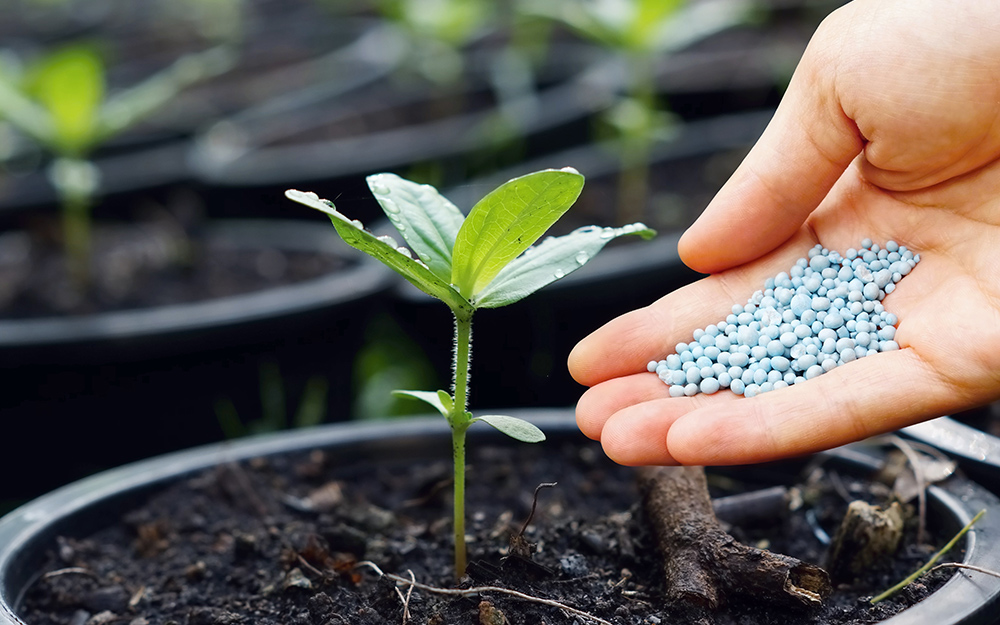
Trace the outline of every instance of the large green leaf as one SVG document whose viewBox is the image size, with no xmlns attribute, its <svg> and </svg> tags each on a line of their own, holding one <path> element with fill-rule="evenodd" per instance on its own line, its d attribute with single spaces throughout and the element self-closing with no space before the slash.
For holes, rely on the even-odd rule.
<svg viewBox="0 0 1000 625">
<path fill-rule="evenodd" d="M 450 282 L 452 271 L 452 252 L 458 232 L 465 218 L 461 211 L 445 198 L 432 186 L 418 184 L 389 173 L 381 173 L 367 177 L 369 187 L 391 222 L 420 259 L 424 261 L 432 272 L 443 280 Z"/>
<path fill-rule="evenodd" d="M 339 235 L 349 245 L 366 253 L 379 260 L 394 270 L 422 291 L 445 302 L 454 311 L 464 311 L 471 313 L 474 307 L 449 284 L 437 276 L 422 261 L 409 257 L 407 248 L 398 248 L 390 237 L 377 237 L 364 229 L 360 222 L 350 220 L 336 209 L 332 202 L 321 199 L 314 193 L 304 192 L 296 190 L 288 190 L 285 197 L 328 214 Z"/>
<path fill-rule="evenodd" d="M 475 205 L 459 231 L 452 256 L 452 281 L 464 298 L 470 298 L 492 281 L 505 266 L 529 247 L 576 202 L 585 180 L 576 170 L 568 168 L 560 170 L 546 170 L 530 174 L 508 181 L 490 193 Z"/>
<path fill-rule="evenodd" d="M 485 415 L 473 419 L 472 422 L 481 421 L 486 423 L 510 437 L 522 442 L 535 443 L 544 441 L 546 437 L 542 431 L 535 425 L 525 420 L 510 416 L 504 415 Z"/>
<path fill-rule="evenodd" d="M 31 73 L 28 84 L 28 92 L 50 112 L 54 132 L 53 141 L 54 147 L 64 155 L 80 157 L 92 149 L 97 140 L 99 110 L 105 95 L 105 80 L 103 63 L 94 49 L 87 46 L 73 46 L 56 51 L 40 61 Z"/>
<path fill-rule="evenodd" d="M 538 245 L 531 248 L 504 268 L 485 289 L 478 294 L 474 302 L 478 308 L 493 308 L 507 305 L 523 299 L 532 293 L 580 268 L 588 262 L 610 241 L 618 237 L 628 235 L 638 235 L 646 239 L 652 238 L 657 233 L 640 222 L 618 228 L 603 228 L 592 226 L 580 228 L 567 235 L 547 239 Z"/>
</svg>

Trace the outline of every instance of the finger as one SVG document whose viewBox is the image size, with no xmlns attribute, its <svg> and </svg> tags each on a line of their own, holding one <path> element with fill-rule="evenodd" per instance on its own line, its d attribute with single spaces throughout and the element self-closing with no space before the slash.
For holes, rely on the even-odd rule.
<svg viewBox="0 0 1000 625">
<path fill-rule="evenodd" d="M 729 391 L 721 391 L 712 395 L 698 395 L 691 397 L 656 399 L 642 403 L 626 406 L 608 416 L 601 431 L 600 440 L 607 456 L 617 463 L 629 466 L 654 465 L 673 465 L 679 463 L 671 454 L 669 446 L 669 433 L 676 421 L 697 410 L 709 409 L 706 406 L 713 406 L 718 410 L 726 410 L 726 407 L 743 399 Z"/>
<path fill-rule="evenodd" d="M 804 257 L 810 247 L 816 242 L 808 231 L 802 229 L 790 244 L 753 264 L 703 279 L 670 293 L 649 306 L 632 311 L 612 320 L 579 342 L 569 354 L 568 365 L 572 377 L 581 384 L 591 386 L 610 379 L 645 371 L 649 361 L 662 359 L 674 351 L 679 342 L 691 342 L 694 329 L 723 321 L 731 312 L 733 304 L 745 304 L 753 293 L 763 287 L 765 279 L 791 267 L 798 258 Z"/>
<path fill-rule="evenodd" d="M 587 390 L 578 401 L 576 409 L 577 424 L 582 432 L 591 439 L 600 440 L 602 430 L 606 421 L 611 415 L 628 406 L 669 397 L 668 387 L 653 373 L 640 373 L 634 375 L 611 379 Z"/>
<path fill-rule="evenodd" d="M 729 403 L 722 409 L 713 404 L 692 410 L 674 419 L 667 436 L 667 454 L 682 464 L 707 465 L 756 463 L 818 451 L 893 430 L 948 412 L 955 400 L 955 392 L 946 384 L 934 384 L 929 381 L 938 379 L 910 348 L 898 351 L 881 353 L 851 362 L 805 383 Z M 616 436 L 636 437 L 640 432 L 632 430 Z"/>
<path fill-rule="evenodd" d="M 864 139 L 853 120 L 843 112 L 835 86 L 837 50 L 833 40 L 844 16 L 842 10 L 826 20 L 811 41 L 771 122 L 743 162 L 698 219 L 679 240 L 678 250 L 683 261 L 698 272 L 713 273 L 748 262 L 775 248 L 792 236 L 826 195 L 864 145 Z"/>
</svg>

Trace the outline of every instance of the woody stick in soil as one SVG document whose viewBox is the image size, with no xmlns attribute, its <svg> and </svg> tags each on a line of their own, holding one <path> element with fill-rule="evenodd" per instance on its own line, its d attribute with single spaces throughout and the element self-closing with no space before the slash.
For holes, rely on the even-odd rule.
<svg viewBox="0 0 1000 625">
<path fill-rule="evenodd" d="M 723 530 L 713 511 L 703 467 L 646 467 L 639 469 L 638 477 L 645 512 L 651 524 L 658 548 L 663 558 L 667 595 L 671 602 L 701 610 L 714 610 L 736 594 L 751 595 L 759 600 L 789 606 L 811 607 L 820 605 L 832 591 L 829 577 L 823 569 L 791 557 L 749 547 L 738 542 Z"/>
</svg>

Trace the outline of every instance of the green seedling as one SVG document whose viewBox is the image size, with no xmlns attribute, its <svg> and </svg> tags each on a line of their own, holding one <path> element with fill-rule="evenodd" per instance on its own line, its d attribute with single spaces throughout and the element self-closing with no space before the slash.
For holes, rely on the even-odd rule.
<svg viewBox="0 0 1000 625">
<path fill-rule="evenodd" d="M 452 84 L 460 78 L 464 63 L 460 49 L 486 28 L 495 17 L 496 6 L 487 0 L 378 0 L 376 6 L 384 18 L 397 26 L 412 49 L 411 60 L 415 62 L 414 69 L 433 82 L 440 84 Z"/>
<path fill-rule="evenodd" d="M 0 115 L 21 132 L 35 140 L 54 156 L 47 173 L 58 195 L 62 211 L 63 234 L 70 270 L 82 286 L 88 283 L 91 207 L 100 187 L 99 171 L 89 159 L 94 150 L 171 101 L 181 90 L 194 83 L 228 70 L 235 61 L 232 53 L 222 47 L 183 57 L 161 72 L 130 88 L 111 95 L 107 93 L 105 67 L 96 48 L 78 43 L 50 53 L 22 72 L 10 64 L 0 68 Z"/>
<path fill-rule="evenodd" d="M 465 442 L 467 428 L 481 421 L 524 443 L 543 441 L 545 435 L 533 424 L 507 415 L 473 416 L 467 407 L 473 313 L 480 308 L 494 308 L 514 303 L 583 266 L 611 240 L 629 234 L 650 238 L 656 233 L 639 223 L 617 228 L 583 227 L 563 236 L 547 238 L 536 246 L 532 245 L 576 202 L 585 180 L 575 169 L 538 171 L 506 182 L 479 201 L 466 216 L 431 186 L 417 184 L 392 174 L 376 174 L 367 179 L 369 187 L 408 247 L 399 245 L 390 235 L 376 236 L 338 211 L 333 203 L 310 193 L 289 189 L 286 197 L 328 214 L 336 230 L 346 243 L 380 260 L 425 293 L 443 301 L 453 312 L 455 332 L 451 391 L 396 391 L 430 404 L 448 420 L 453 437 L 455 574 L 460 577 L 465 571 Z"/>
<path fill-rule="evenodd" d="M 753 12 L 752 0 L 701 0 L 695 3 L 684 0 L 561 0 L 548 3 L 521 3 L 521 10 L 547 16 L 621 57 L 625 85 L 622 95 L 602 118 L 602 133 L 618 139 L 621 168 L 617 213 L 622 220 L 638 218 L 648 197 L 649 161 L 655 143 L 671 138 L 674 124 L 666 105 L 658 100 L 656 78 L 656 64 L 664 57 L 722 30 L 750 20 Z"/>
</svg>

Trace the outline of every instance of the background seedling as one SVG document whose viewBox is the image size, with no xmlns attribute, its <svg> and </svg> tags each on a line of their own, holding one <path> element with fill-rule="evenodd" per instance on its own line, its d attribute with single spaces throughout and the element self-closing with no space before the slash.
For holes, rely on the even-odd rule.
<svg viewBox="0 0 1000 625">
<path fill-rule="evenodd" d="M 112 95 L 107 94 L 105 66 L 95 47 L 84 44 L 75 44 L 50 52 L 23 71 L 11 62 L 0 67 L 0 115 L 21 132 L 35 140 L 54 156 L 48 170 L 49 178 L 59 197 L 62 213 L 64 243 L 70 270 L 81 286 L 88 282 L 91 207 L 100 187 L 99 171 L 89 158 L 98 147 L 168 103 L 185 87 L 228 70 L 234 62 L 234 55 L 226 48 L 217 48 L 180 58 L 172 65 L 135 86 Z"/>
<path fill-rule="evenodd" d="M 453 436 L 455 574 L 461 577 L 466 565 L 464 496 L 465 490 L 465 438 L 467 429 L 479 420 L 518 440 L 531 443 L 544 440 L 544 433 L 528 422 L 507 415 L 483 415 L 475 418 L 467 408 L 473 313 L 478 309 L 509 305 L 585 265 L 609 240 L 632 233 L 649 239 L 656 233 L 639 223 L 617 228 L 584 227 L 561 237 L 548 237 L 537 246 L 531 247 L 575 202 L 585 184 L 582 174 L 568 169 L 539 171 L 506 182 L 477 203 L 466 216 L 431 186 L 417 184 L 392 174 L 375 174 L 366 181 L 388 217 L 409 247 L 401 246 L 390 236 L 376 236 L 336 210 L 334 204 L 311 193 L 287 190 L 287 197 L 328 214 L 338 233 L 348 244 L 382 261 L 418 288 L 448 305 L 454 315 L 455 333 L 452 391 L 396 391 L 432 405 L 448 420 Z"/>
<path fill-rule="evenodd" d="M 650 156 L 655 143 L 671 138 L 674 121 L 668 109 L 657 94 L 656 65 L 664 57 L 711 35 L 750 19 L 752 8 L 751 0 L 706 0 L 690 3 L 686 0 L 560 0 L 556 2 L 532 3 L 522 10 L 537 12 L 561 23 L 619 56 L 624 83 L 621 97 L 600 119 L 599 134 L 617 139 L 621 166 L 616 213 L 621 220 L 636 219 L 647 201 Z"/>
</svg>

